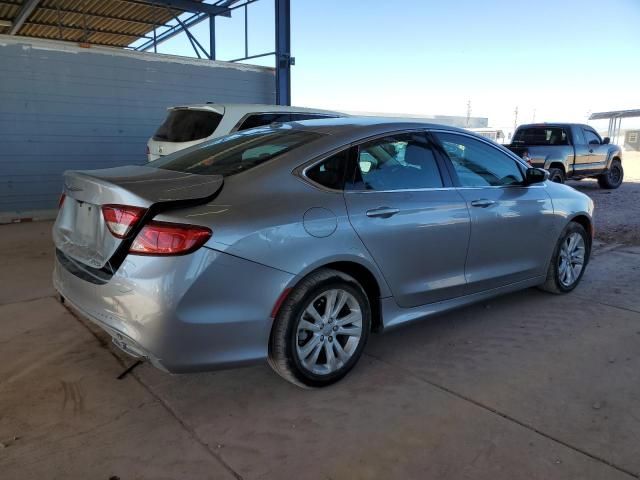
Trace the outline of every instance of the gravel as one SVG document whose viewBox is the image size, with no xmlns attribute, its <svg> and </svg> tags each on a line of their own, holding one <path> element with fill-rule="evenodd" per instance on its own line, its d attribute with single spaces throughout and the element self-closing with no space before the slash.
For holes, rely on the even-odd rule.
<svg viewBox="0 0 640 480">
<path fill-rule="evenodd" d="M 606 243 L 640 245 L 640 152 L 625 152 L 623 155 L 624 181 L 622 186 L 615 190 L 608 190 L 600 189 L 596 181 L 591 179 L 579 181 L 568 181 L 567 184 L 588 195 L 592 198 L 595 204 L 594 220 L 596 232 L 596 239 Z"/>
</svg>

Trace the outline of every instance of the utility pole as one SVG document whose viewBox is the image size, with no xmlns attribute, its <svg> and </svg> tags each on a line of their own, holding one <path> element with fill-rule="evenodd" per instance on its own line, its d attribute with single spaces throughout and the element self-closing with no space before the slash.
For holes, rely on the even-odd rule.
<svg viewBox="0 0 640 480">
<path fill-rule="evenodd" d="M 518 106 L 516 106 L 514 112 L 514 132 L 517 127 L 518 123 Z"/>
<path fill-rule="evenodd" d="M 469 99 L 467 103 L 466 123 L 466 125 L 467 129 L 468 128 L 470 124 L 470 119 L 472 110 L 471 107 L 471 100 Z"/>
<path fill-rule="evenodd" d="M 536 109 L 534 108 L 533 110 L 532 123 L 535 123 L 536 119 Z"/>
</svg>

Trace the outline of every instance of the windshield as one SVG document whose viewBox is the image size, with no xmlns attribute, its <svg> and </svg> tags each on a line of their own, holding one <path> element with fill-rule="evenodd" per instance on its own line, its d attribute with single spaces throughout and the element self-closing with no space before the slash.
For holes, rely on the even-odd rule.
<svg viewBox="0 0 640 480">
<path fill-rule="evenodd" d="M 518 129 L 515 134 L 512 143 L 516 144 L 531 145 L 568 145 L 568 138 L 564 129 L 560 127 L 528 127 Z"/>
<path fill-rule="evenodd" d="M 269 127 L 263 127 L 236 133 L 207 142 L 172 154 L 149 163 L 150 167 L 203 175 L 217 175 L 230 176 L 245 171 L 316 139 L 322 136 L 318 133 L 288 128 L 273 129 Z"/>
<path fill-rule="evenodd" d="M 222 118 L 221 114 L 215 112 L 209 111 L 186 109 L 175 109 L 169 111 L 168 115 L 163 123 L 154 134 L 153 139 L 158 141 L 175 142 L 185 142 L 199 140 L 210 136 L 215 130 L 219 124 Z"/>
</svg>

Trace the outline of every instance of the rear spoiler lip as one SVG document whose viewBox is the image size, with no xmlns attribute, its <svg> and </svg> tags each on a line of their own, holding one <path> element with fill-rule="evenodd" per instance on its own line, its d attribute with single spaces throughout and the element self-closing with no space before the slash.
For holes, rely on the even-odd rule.
<svg viewBox="0 0 640 480">
<path fill-rule="evenodd" d="M 188 105 L 184 105 L 168 107 L 167 111 L 183 110 L 206 111 L 211 111 L 220 115 L 224 115 L 225 111 L 225 107 L 215 104 L 208 104 L 206 105 L 200 105 L 196 106 Z"/>
<path fill-rule="evenodd" d="M 56 248 L 56 255 L 61 264 L 72 274 L 84 280 L 94 284 L 101 285 L 107 284 L 122 264 L 129 253 L 130 248 L 137 235 L 147 223 L 157 215 L 168 211 L 190 207 L 205 204 L 214 200 L 222 189 L 224 184 L 223 180 L 221 180 L 221 186 L 210 196 L 195 199 L 173 200 L 155 203 L 148 207 L 145 213 L 138 223 L 134 226 L 127 236 L 122 241 L 114 253 L 105 264 L 102 268 L 97 268 L 79 264 L 73 261 L 61 251 Z"/>
</svg>

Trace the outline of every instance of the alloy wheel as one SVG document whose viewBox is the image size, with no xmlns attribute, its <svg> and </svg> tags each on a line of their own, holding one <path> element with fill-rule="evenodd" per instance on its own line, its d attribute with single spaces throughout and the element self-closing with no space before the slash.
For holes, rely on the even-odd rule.
<svg viewBox="0 0 640 480">
<path fill-rule="evenodd" d="M 343 367 L 354 354 L 359 344 L 362 333 L 362 313 L 359 304 L 354 295 L 343 289 L 331 289 L 323 292 L 312 300 L 305 308 L 297 324 L 296 339 L 296 353 L 301 364 L 310 372 L 317 375 L 325 375 L 333 373 Z"/>
<path fill-rule="evenodd" d="M 558 258 L 558 274 L 560 283 L 565 287 L 571 287 L 578 279 L 584 266 L 585 254 L 585 242 L 583 237 L 579 233 L 573 232 L 563 240 Z"/>
<path fill-rule="evenodd" d="M 617 166 L 619 165 L 613 165 L 610 169 L 608 174 L 609 176 L 609 180 L 611 184 L 616 185 L 620 183 L 621 177 L 621 169 Z"/>
</svg>

